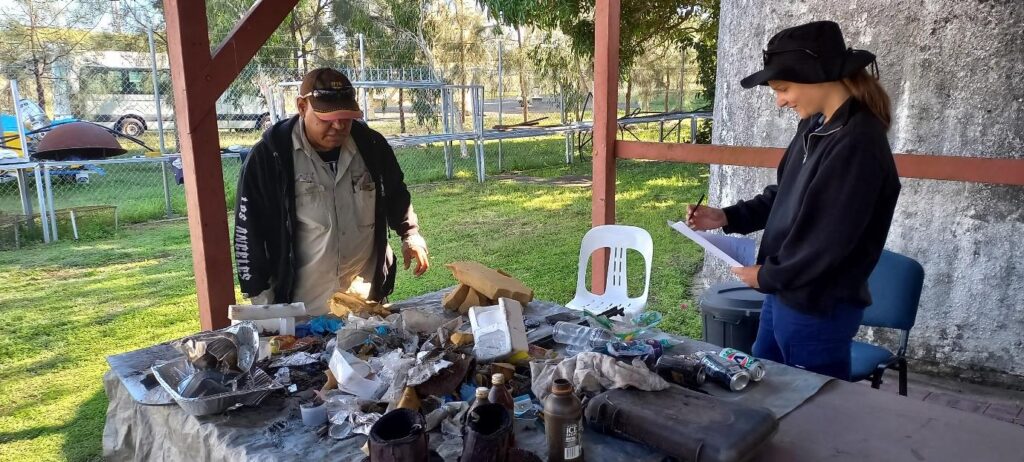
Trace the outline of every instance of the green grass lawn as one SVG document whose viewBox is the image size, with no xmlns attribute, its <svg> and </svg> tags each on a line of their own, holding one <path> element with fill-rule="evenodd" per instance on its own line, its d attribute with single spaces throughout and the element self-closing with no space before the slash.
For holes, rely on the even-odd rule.
<svg viewBox="0 0 1024 462">
<path fill-rule="evenodd" d="M 187 226 L 184 221 L 132 226 L 104 239 L 33 246 L 0 254 L 0 312 L 8 330 L 0 342 L 0 460 L 93 460 L 99 458 L 107 399 L 101 385 L 106 355 L 132 350 L 195 332 L 199 326 Z M 393 301 L 449 286 L 455 282 L 443 264 L 458 260 L 476 260 L 511 273 L 536 290 L 537 297 L 564 303 L 573 296 L 580 240 L 590 224 L 590 189 L 490 181 L 483 185 L 470 181 L 423 183 L 438 178 L 435 172 L 408 167 L 415 203 L 431 252 L 433 268 L 421 279 L 401 271 Z M 706 187 L 707 167 L 664 163 L 619 161 L 617 222 L 645 227 L 654 237 L 655 251 L 649 307 L 667 314 L 663 328 L 697 337 L 700 332 L 700 320 L 692 310 L 680 311 L 680 303 L 691 303 L 690 280 L 699 267 L 703 253 L 665 225 L 665 219 L 680 219 L 684 203 L 695 200 Z M 506 162 L 514 169 L 551 165 L 527 174 L 546 177 L 589 174 L 590 164 L 560 165 L 562 140 L 505 142 Z M 460 177 L 473 175 L 471 158 L 457 170 Z M 630 260 L 632 279 L 636 279 L 641 267 Z M 424 148 L 421 156 L 439 155 Z"/>
</svg>

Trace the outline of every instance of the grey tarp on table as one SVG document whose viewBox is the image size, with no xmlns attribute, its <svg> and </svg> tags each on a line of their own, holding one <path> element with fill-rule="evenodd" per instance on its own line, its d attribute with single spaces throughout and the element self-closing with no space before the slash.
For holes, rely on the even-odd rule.
<svg viewBox="0 0 1024 462">
<path fill-rule="evenodd" d="M 339 460 L 359 460 L 366 437 L 359 436 L 340 441 L 318 437 L 301 425 L 298 410 L 298 399 L 273 396 L 265 400 L 259 408 L 244 408 L 216 416 L 191 417 L 175 406 L 144 406 L 135 402 L 113 372 L 108 372 L 104 379 L 104 385 L 110 401 L 103 440 L 104 456 L 112 460 L 293 460 L 300 456 L 304 458 Z M 776 365 L 769 365 L 769 379 L 744 393 L 734 394 L 710 385 L 706 387 L 711 394 L 753 405 L 765 400 L 779 417 L 814 394 L 828 379 L 808 372 Z M 602 435 L 588 434 L 584 441 L 586 454 L 600 454 L 599 460 L 631 462 L 661 461 L 663 456 L 642 446 Z M 517 444 L 544 457 L 546 448 L 542 427 L 526 428 L 521 425 L 517 433 Z M 412 309 L 444 312 L 440 302 L 443 290 L 393 304 L 393 309 Z M 555 303 L 536 301 L 526 305 L 526 316 L 543 315 L 565 309 Z M 686 339 L 672 338 L 683 342 L 677 349 L 684 353 L 713 347 L 702 342 Z M 441 442 L 441 433 L 434 431 L 431 435 L 432 447 Z M 786 383 L 800 383 L 798 387 L 788 387 Z M 775 394 L 785 397 L 771 402 Z"/>
<path fill-rule="evenodd" d="M 705 385 L 704 390 L 716 397 L 752 406 L 762 406 L 768 408 L 777 418 L 781 418 L 812 396 L 831 378 L 765 360 L 766 371 L 766 379 L 759 383 L 755 383 L 742 392 L 736 393 L 711 384 Z M 444 312 L 441 302 L 442 295 L 451 289 L 440 290 L 393 304 L 391 308 L 401 310 L 413 308 L 438 312 Z M 654 338 L 664 338 L 679 343 L 667 353 L 674 354 L 687 354 L 699 351 L 712 350 L 716 351 L 722 348 L 699 340 L 690 339 L 659 332 Z M 563 306 L 547 301 L 536 300 L 526 305 L 525 316 L 541 316 L 567 310 Z"/>
<path fill-rule="evenodd" d="M 832 461 L 882 461 L 901 462 L 944 461 L 1024 461 L 1024 427 L 871 389 L 865 385 L 832 381 L 813 397 L 781 420 L 779 430 L 755 460 L 775 462 Z M 225 461 L 248 460 L 340 460 L 349 461 L 362 460 L 358 448 L 366 441 L 362 436 L 339 442 L 328 440 L 319 441 L 298 422 L 294 400 L 268 399 L 262 408 L 235 411 L 224 416 L 191 418 L 175 406 L 144 406 L 136 404 L 113 372 L 108 372 L 103 379 L 110 402 L 103 440 L 104 457 L 112 460 Z M 585 452 L 591 461 L 615 461 L 658 462 L 663 457 L 636 444 L 588 433 L 584 441 Z M 517 442 L 542 456 L 543 434 L 538 430 L 518 429 Z M 290 422 L 283 430 L 267 430 L 268 424 Z M 433 432 L 432 443 L 441 437 Z M 111 418 L 120 423 L 111 426 Z"/>
</svg>

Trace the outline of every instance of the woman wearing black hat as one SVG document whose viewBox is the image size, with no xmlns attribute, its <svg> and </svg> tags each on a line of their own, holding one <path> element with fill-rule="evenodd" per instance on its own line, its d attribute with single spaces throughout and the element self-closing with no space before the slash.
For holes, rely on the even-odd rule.
<svg viewBox="0 0 1024 462">
<path fill-rule="evenodd" d="M 800 117 L 797 132 L 785 152 L 777 171 L 777 185 L 768 186 L 761 195 L 722 209 L 689 206 L 688 224 L 698 231 L 723 227 L 726 233 L 749 233 L 764 229 L 756 266 L 732 269 L 741 280 L 767 294 L 761 313 L 759 332 L 752 351 L 753 355 L 843 379 L 849 379 L 851 340 L 859 328 L 864 308 L 872 303 L 866 282 L 884 246 L 901 186 L 886 136 L 891 118 L 889 98 L 878 81 L 874 54 L 846 47 L 839 26 L 833 22 L 815 22 L 783 30 L 771 38 L 763 55 L 764 69 L 740 81 L 745 88 L 768 84 L 775 93 L 777 106 L 793 109 Z"/>
</svg>

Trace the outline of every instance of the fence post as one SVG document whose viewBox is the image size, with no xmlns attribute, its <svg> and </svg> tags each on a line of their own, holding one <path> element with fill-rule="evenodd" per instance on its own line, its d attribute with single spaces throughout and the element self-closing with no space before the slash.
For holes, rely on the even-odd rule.
<svg viewBox="0 0 1024 462">
<path fill-rule="evenodd" d="M 360 63 L 359 80 L 366 82 L 364 39 L 364 34 L 358 34 L 359 54 Z M 364 121 L 370 121 L 370 107 L 368 106 L 367 89 L 363 87 L 360 89 L 362 110 L 364 114 Z"/>
<path fill-rule="evenodd" d="M 164 130 L 164 123 L 162 115 L 162 104 L 158 74 L 158 69 L 153 31 L 151 25 L 147 25 L 147 33 L 151 62 L 151 70 L 154 89 L 154 97 L 160 154 L 162 159 L 160 166 L 165 205 L 165 214 L 167 218 L 173 218 L 173 211 L 168 176 L 167 159 L 162 157 L 166 155 L 166 150 Z"/>
<path fill-rule="evenodd" d="M 26 162 L 30 161 L 28 145 L 28 139 L 25 130 L 22 113 L 20 107 L 20 96 L 17 80 L 11 80 L 10 82 L 12 97 L 22 154 Z M 40 222 L 43 232 L 44 242 L 47 243 L 51 242 L 48 222 L 48 218 L 46 214 L 46 207 L 45 194 L 39 164 L 36 164 L 34 168 L 36 183 L 37 197 L 39 205 L 40 218 Z M 27 181 L 26 188 L 22 190 L 23 204 L 23 210 L 28 209 L 29 218 L 31 218 L 31 205 L 27 200 Z"/>
<path fill-rule="evenodd" d="M 567 112 L 567 103 L 564 91 L 564 83 L 559 81 L 559 97 L 561 113 L 561 124 L 563 127 L 567 125 L 568 121 Z M 566 164 L 569 165 L 572 163 L 573 157 L 572 141 L 570 132 L 566 131 L 564 134 L 565 142 L 565 154 Z"/>
<path fill-rule="evenodd" d="M 482 102 L 484 98 L 483 86 L 472 88 L 471 96 L 474 110 L 474 126 L 476 133 L 476 139 L 475 144 L 476 148 L 478 171 L 478 178 L 480 183 L 484 183 L 486 178 L 486 167 L 483 132 L 484 116 L 483 106 Z"/>
<path fill-rule="evenodd" d="M 164 126 L 162 114 L 162 106 L 160 90 L 159 86 L 158 69 L 153 31 L 151 26 L 147 26 L 147 32 L 149 48 L 151 60 L 151 70 L 154 89 L 154 98 L 157 123 L 158 135 L 160 152 L 161 156 L 166 154 L 164 131 Z"/>
<path fill-rule="evenodd" d="M 31 199 L 28 188 L 29 185 L 25 170 L 26 169 L 20 167 L 16 169 L 16 175 L 19 189 L 19 193 L 21 202 L 23 215 L 27 217 L 31 217 L 33 213 Z"/>
<path fill-rule="evenodd" d="M 442 133 L 446 135 L 450 134 L 448 94 L 448 90 L 445 86 L 440 89 L 441 108 L 442 116 Z M 446 178 L 450 180 L 453 178 L 454 170 L 450 147 L 451 141 L 445 138 L 442 143 L 444 154 Z"/>
<path fill-rule="evenodd" d="M 165 207 L 165 214 L 167 218 L 171 218 L 174 216 L 171 197 L 170 184 L 168 177 L 168 168 L 169 158 L 162 158 L 160 164 Z"/>
<path fill-rule="evenodd" d="M 25 161 L 28 162 L 30 158 L 28 151 L 28 141 L 22 117 L 17 82 L 13 79 L 11 82 L 12 100 L 14 104 L 14 108 L 19 139 L 21 146 L 21 150 Z M 28 195 L 27 183 L 22 169 L 18 169 L 18 178 L 19 192 L 21 197 L 23 214 L 28 216 L 32 216 L 32 208 L 29 193 Z"/>
<path fill-rule="evenodd" d="M 58 238 L 57 223 L 55 210 L 51 175 L 50 171 L 50 167 L 43 164 L 43 173 L 45 184 L 45 189 L 50 222 L 51 234 L 53 241 L 59 240 Z"/>
<path fill-rule="evenodd" d="M 42 228 L 44 241 L 46 244 L 51 242 L 50 230 L 46 210 L 46 204 L 44 187 L 44 183 L 42 179 L 41 168 L 40 164 L 36 163 L 34 167 L 34 174 L 36 182 L 37 197 L 39 205 L 40 224 Z"/>
<path fill-rule="evenodd" d="M 500 127 L 503 123 L 503 97 L 504 93 L 503 80 L 503 34 L 499 34 L 498 53 L 498 124 Z M 498 160 L 497 162 L 498 172 L 503 172 L 503 151 L 502 140 L 498 139 Z M 499 33 L 500 31 L 500 21 L 499 23 Z"/>
</svg>

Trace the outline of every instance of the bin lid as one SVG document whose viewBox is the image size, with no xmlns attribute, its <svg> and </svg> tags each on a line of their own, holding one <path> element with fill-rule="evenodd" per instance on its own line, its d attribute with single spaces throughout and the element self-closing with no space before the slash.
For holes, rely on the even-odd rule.
<svg viewBox="0 0 1024 462">
<path fill-rule="evenodd" d="M 700 304 L 702 309 L 709 308 L 723 310 L 746 310 L 744 311 L 760 310 L 764 301 L 765 295 L 741 282 L 735 281 L 731 281 L 713 285 L 706 290 L 700 297 Z"/>
</svg>

